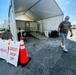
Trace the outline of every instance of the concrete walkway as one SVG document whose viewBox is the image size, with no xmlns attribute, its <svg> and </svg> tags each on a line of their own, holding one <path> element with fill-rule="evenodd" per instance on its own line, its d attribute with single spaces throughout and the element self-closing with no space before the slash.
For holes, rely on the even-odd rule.
<svg viewBox="0 0 76 75">
<path fill-rule="evenodd" d="M 76 75 L 76 49 L 75 51 L 76 47 L 76 42 L 72 41 L 68 39 L 67 40 L 66 46 L 69 51 L 67 52 L 69 53 L 64 53 L 61 47 L 60 46 L 60 38 L 49 38 L 46 40 L 39 40 L 32 37 L 28 37 L 26 38 L 27 42 L 25 42 L 25 47 L 26 45 L 28 55 L 31 57 L 31 61 L 25 66 L 23 67 L 18 65 L 18 67 L 14 67 L 14 66 L 8 63 L 4 60 L 0 59 L 0 75 Z"/>
</svg>

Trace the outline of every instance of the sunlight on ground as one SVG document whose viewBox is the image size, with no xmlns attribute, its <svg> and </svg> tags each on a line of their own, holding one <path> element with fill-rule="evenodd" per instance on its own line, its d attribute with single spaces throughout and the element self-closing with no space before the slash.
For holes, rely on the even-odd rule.
<svg viewBox="0 0 76 75">
<path fill-rule="evenodd" d="M 70 37 L 70 31 L 68 35 L 68 39 L 69 39 L 76 42 L 76 29 L 72 29 L 73 33 L 73 35 L 74 36 Z"/>
</svg>

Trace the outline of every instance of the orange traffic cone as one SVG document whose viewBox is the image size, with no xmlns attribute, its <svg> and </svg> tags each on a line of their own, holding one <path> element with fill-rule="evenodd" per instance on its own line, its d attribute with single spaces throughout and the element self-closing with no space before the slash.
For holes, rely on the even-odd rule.
<svg viewBox="0 0 76 75">
<path fill-rule="evenodd" d="M 2 36 L 0 36 L 0 40 L 2 40 Z"/>
<path fill-rule="evenodd" d="M 19 63 L 22 65 L 26 65 L 24 64 L 28 63 L 29 59 L 25 46 L 23 41 L 23 37 L 21 35 L 20 40 L 20 52 L 19 59 Z"/>
<path fill-rule="evenodd" d="M 8 36 L 8 49 L 9 51 L 9 47 L 12 37 L 10 36 Z"/>
<path fill-rule="evenodd" d="M 8 46 L 10 44 L 12 37 L 10 36 L 8 36 Z"/>
</svg>

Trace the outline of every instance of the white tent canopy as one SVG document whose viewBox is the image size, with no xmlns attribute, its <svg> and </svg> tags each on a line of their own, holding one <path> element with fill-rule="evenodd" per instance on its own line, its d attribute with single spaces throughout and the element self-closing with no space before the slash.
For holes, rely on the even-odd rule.
<svg viewBox="0 0 76 75">
<path fill-rule="evenodd" d="M 9 14 L 10 24 L 11 32 L 13 36 L 13 37 L 16 41 L 17 37 L 17 33 L 16 20 L 32 21 L 37 22 L 39 25 L 39 32 L 43 32 L 44 33 L 46 31 L 50 32 L 48 31 L 53 30 L 57 29 L 57 28 L 59 24 L 63 19 L 64 14 L 63 13 L 59 6 L 58 5 L 55 0 L 11 0 L 11 4 L 9 10 Z"/>
<path fill-rule="evenodd" d="M 16 15 L 15 14 L 16 18 L 22 15 L 26 16 L 35 21 L 38 20 L 40 20 L 53 17 L 61 15 L 63 15 L 63 13 L 57 4 L 55 0 L 14 0 L 14 7 Z"/>
</svg>

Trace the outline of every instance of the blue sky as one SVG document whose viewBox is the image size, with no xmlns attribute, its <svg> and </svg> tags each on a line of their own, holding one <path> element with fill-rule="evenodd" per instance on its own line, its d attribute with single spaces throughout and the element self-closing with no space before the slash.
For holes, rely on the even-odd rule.
<svg viewBox="0 0 76 75">
<path fill-rule="evenodd" d="M 64 14 L 64 16 L 69 15 L 70 16 L 70 20 L 72 23 L 76 23 L 76 8 L 75 10 L 76 4 L 76 0 L 56 0 L 57 2 Z"/>
<path fill-rule="evenodd" d="M 11 0 L 1 0 L 0 3 L 0 24 L 4 23 L 4 20 L 7 19 L 8 19 L 8 12 L 10 1 Z"/>
<path fill-rule="evenodd" d="M 64 14 L 64 16 L 69 15 L 70 16 L 70 20 L 72 23 L 76 23 L 76 8 L 75 10 L 76 4 L 76 0 L 56 0 L 57 2 Z M 7 20 L 8 18 L 8 12 L 10 1 L 11 0 L 1 0 L 0 3 L 0 24 L 2 24 L 6 18 Z"/>
</svg>

